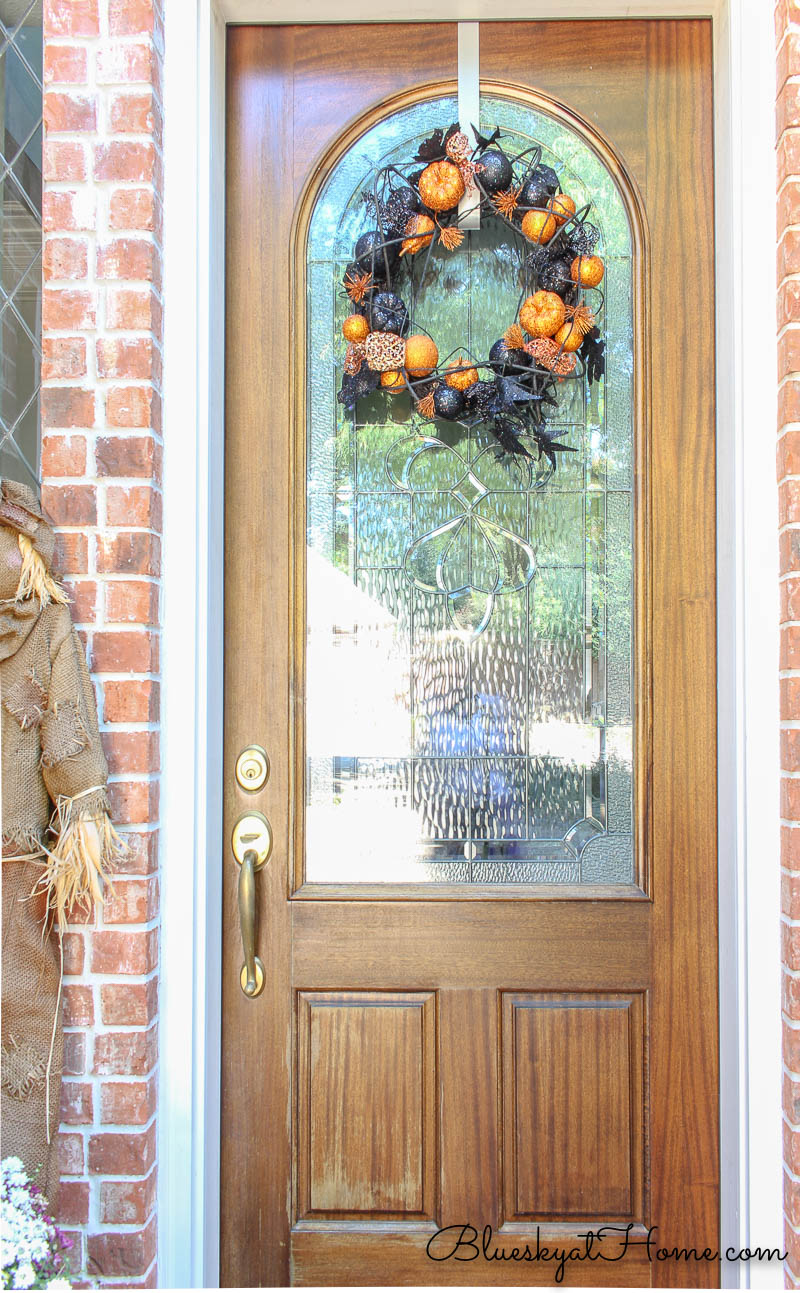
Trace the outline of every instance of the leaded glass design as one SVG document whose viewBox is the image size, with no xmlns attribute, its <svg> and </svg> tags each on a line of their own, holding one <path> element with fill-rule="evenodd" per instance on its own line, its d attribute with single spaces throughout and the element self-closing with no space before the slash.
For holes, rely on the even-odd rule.
<svg viewBox="0 0 800 1293">
<path fill-rule="evenodd" d="M 455 99 L 445 97 L 399 111 L 371 129 L 334 169 L 315 205 L 308 241 L 307 446 L 306 879 L 314 883 L 633 884 L 632 809 L 632 473 L 632 243 L 624 203 L 609 173 L 587 143 L 555 118 L 518 102 L 482 97 L 481 129 L 500 126 L 512 151 L 537 143 L 579 206 L 591 201 L 606 265 L 604 310 L 598 321 L 607 345 L 607 377 L 591 388 L 569 381 L 552 426 L 577 452 L 561 457 L 556 474 L 497 459 L 486 430 L 412 418 L 409 397 L 374 392 L 349 415 L 336 399 L 343 348 L 340 325 L 350 308 L 340 284 L 356 238 L 371 225 L 360 195 L 370 167 L 410 158 L 424 136 L 456 119 Z M 459 250 L 433 252 L 418 318 L 436 339 L 441 355 L 462 344 L 483 356 L 513 320 L 520 285 L 500 234 L 488 228 L 469 235 Z"/>
<path fill-rule="evenodd" d="M 39 460 L 39 404 L 41 348 L 42 208 L 42 0 L 0 0 L 0 104 L 3 113 L 0 182 L 2 189 L 2 271 L 0 275 L 0 474 L 36 486 Z"/>
</svg>

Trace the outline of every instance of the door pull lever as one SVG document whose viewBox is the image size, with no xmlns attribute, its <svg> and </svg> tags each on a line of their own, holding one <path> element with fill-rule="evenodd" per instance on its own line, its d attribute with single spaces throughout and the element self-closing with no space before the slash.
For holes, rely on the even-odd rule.
<svg viewBox="0 0 800 1293">
<path fill-rule="evenodd" d="M 264 964 L 256 954 L 256 874 L 264 865 L 270 856 L 272 845 L 272 833 L 267 819 L 260 813 L 251 812 L 240 817 L 234 826 L 232 838 L 233 853 L 240 867 L 238 886 L 238 901 L 244 961 L 240 974 L 240 984 L 245 995 L 251 999 L 257 997 L 263 990 L 265 979 Z"/>
</svg>

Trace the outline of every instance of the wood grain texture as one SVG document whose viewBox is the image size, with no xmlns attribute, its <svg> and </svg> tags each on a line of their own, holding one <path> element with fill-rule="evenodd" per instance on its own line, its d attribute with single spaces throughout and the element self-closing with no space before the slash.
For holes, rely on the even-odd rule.
<svg viewBox="0 0 800 1293">
<path fill-rule="evenodd" d="M 652 1000 L 652 1212 L 662 1244 L 719 1247 L 719 1202 L 716 803 L 716 660 L 714 340 L 714 189 L 710 22 L 675 22 L 648 25 L 647 136 L 655 141 L 647 160 L 648 214 L 660 237 L 653 239 L 652 327 L 660 358 L 653 366 L 653 408 L 659 412 L 653 429 L 652 497 L 653 563 L 658 574 L 653 591 L 654 674 L 653 809 L 654 986 Z M 690 294 L 698 309 L 690 352 L 670 324 L 667 297 L 674 292 L 678 300 Z M 696 212 L 692 238 L 682 240 L 677 256 L 673 229 L 677 188 Z M 692 1285 L 718 1287 L 717 1263 L 693 1263 L 681 1276 Z M 677 1278 L 673 1265 L 659 1262 L 654 1269 L 654 1282 L 668 1286 Z"/>
<path fill-rule="evenodd" d="M 568 1240 L 587 1227 L 564 1216 L 581 1192 L 599 1209 L 625 1204 L 638 1223 L 658 1225 L 661 1243 L 716 1247 L 718 1239 L 716 916 L 713 187 L 710 23 L 666 20 L 657 22 L 481 24 L 481 74 L 534 87 L 569 105 L 609 137 L 646 199 L 652 259 L 653 416 L 646 462 L 639 461 L 639 506 L 649 510 L 649 548 L 636 583 L 652 633 L 653 750 L 637 809 L 652 821 L 646 860 L 650 902 L 586 893 L 566 901 L 460 900 L 455 892 L 432 901 L 382 900 L 377 892 L 323 901 L 308 887 L 292 902 L 292 851 L 300 787 L 291 750 L 303 728 L 302 688 L 293 667 L 296 624 L 289 551 L 305 489 L 294 460 L 286 387 L 292 352 L 288 245 L 301 188 L 345 126 L 390 94 L 456 75 L 456 28 L 449 24 L 231 28 L 228 39 L 228 121 L 226 457 L 226 718 L 223 948 L 222 1285 L 247 1287 L 295 1284 L 553 1284 L 553 1264 L 473 1261 L 432 1264 L 424 1249 L 434 1223 L 499 1224 L 503 1246 L 529 1243 L 537 1224 L 507 1215 L 523 1206 L 529 1219 L 545 1202 L 561 1219 L 542 1222 L 542 1235 Z M 246 1001 L 238 984 L 241 950 L 230 832 L 237 815 L 251 806 L 266 812 L 276 836 L 272 859 L 258 878 L 258 951 L 267 966 L 267 988 L 257 1001 Z M 507 1057 L 503 1003 L 534 997 L 627 1000 L 629 1184 L 624 1186 L 623 1150 L 598 1142 L 602 1168 L 581 1173 L 575 1136 L 604 1117 L 616 1136 L 625 1125 L 622 1011 L 586 1007 L 580 1039 L 571 1032 L 575 1010 L 527 1010 L 525 1043 Z M 714 1264 L 648 1264 L 639 1247 L 620 1262 L 573 1264 L 565 1282 L 574 1286 L 714 1285 Z M 563 1099 L 537 1080 L 530 1055 L 547 1053 L 552 1073 L 584 1064 L 588 1033 L 602 1059 L 587 1089 L 564 1082 Z M 273 764 L 270 780 L 256 796 L 235 790 L 232 762 L 252 740 L 264 745 Z M 416 1097 L 409 1075 L 417 1034 L 409 1022 L 415 1010 L 430 1011 L 436 995 L 438 1045 L 430 1058 L 432 1030 L 423 1027 L 421 1074 L 436 1073 L 436 1096 Z M 551 1119 L 548 1145 L 567 1144 L 566 1160 L 552 1180 L 538 1163 L 516 1163 L 541 1119 Z M 387 1023 L 373 1004 L 378 994 L 393 994 L 405 1021 Z M 677 239 L 677 193 L 692 209 L 692 237 Z M 315 1107 L 323 1126 L 315 1157 L 303 1135 L 303 1108 L 309 1132 Z M 692 300 L 692 345 L 673 324 Z M 402 1132 L 383 1125 L 390 1087 Z M 508 1077 L 514 1066 L 517 1119 L 510 1129 Z M 354 1105 L 335 1057 L 339 1056 L 360 1093 Z M 367 1205 L 367 1217 L 339 1207 L 343 1201 Z M 437 1107 L 436 1145 L 431 1145 L 430 1105 Z M 378 1109 L 378 1130 L 366 1133 L 369 1109 Z M 293 1173 L 306 1163 L 305 1198 Z M 311 1029 L 311 1001 L 326 1020 Z M 316 1046 L 314 1106 L 308 1083 Z"/>
<path fill-rule="evenodd" d="M 644 192 L 645 160 L 650 143 L 646 131 L 646 99 L 642 92 L 648 53 L 648 21 L 627 21 L 610 23 L 602 22 L 516 22 L 512 23 L 480 22 L 480 61 L 482 77 L 507 80 L 541 90 L 573 108 L 606 135 Z"/>
<path fill-rule="evenodd" d="M 372 1237 L 352 1230 L 346 1233 L 296 1231 L 293 1237 L 293 1284 L 308 1287 L 338 1285 L 347 1286 L 564 1287 L 650 1287 L 651 1271 L 643 1247 L 629 1248 L 622 1260 L 566 1261 L 562 1281 L 557 1280 L 560 1259 L 556 1256 L 535 1260 L 485 1259 L 480 1251 L 474 1258 L 466 1248 L 467 1259 L 432 1260 L 425 1251 L 431 1235 L 387 1231 L 377 1245 Z M 584 1250 L 585 1223 L 577 1229 L 540 1229 L 540 1251 Z M 536 1233 L 530 1229 L 506 1228 L 492 1236 L 489 1252 L 535 1251 Z M 677 1281 L 675 1287 L 687 1286 Z"/>
<path fill-rule="evenodd" d="M 278 176 L 292 175 L 294 153 L 291 129 L 292 85 L 279 71 L 292 60 L 292 31 L 255 29 L 247 40 L 234 28 L 228 39 L 227 204 L 225 707 L 223 906 L 221 1217 L 221 1277 L 225 1286 L 285 1285 L 289 1279 L 290 1128 L 292 999 L 287 969 L 290 959 L 290 930 L 281 862 L 288 846 L 289 772 L 287 761 L 275 756 L 288 742 L 289 635 L 285 617 L 275 616 L 275 607 L 288 605 L 289 575 L 284 555 L 289 522 L 288 455 L 280 449 L 287 428 L 277 421 L 269 456 L 255 451 L 254 437 L 263 427 L 263 407 L 281 407 L 281 373 L 288 368 L 290 338 L 278 322 L 285 312 L 286 276 L 282 264 L 264 258 L 265 249 L 288 241 L 292 216 L 291 190 L 285 203 L 265 203 L 263 194 L 275 192 Z M 238 868 L 228 843 L 235 819 L 250 807 L 264 812 L 274 828 L 274 855 L 257 877 L 258 952 L 266 966 L 266 988 L 256 1000 L 245 999 L 238 982 L 242 955 L 237 899 Z M 271 754 L 271 775 L 263 790 L 254 795 L 237 790 L 233 766 L 240 750 L 254 741 Z"/>
<path fill-rule="evenodd" d="M 532 989 L 600 987 L 611 989 L 646 988 L 651 974 L 649 935 L 652 907 L 650 903 L 579 902 L 450 902 L 322 903 L 295 902 L 292 913 L 294 974 L 297 986 L 307 988 L 406 987 L 481 987 Z"/>
<path fill-rule="evenodd" d="M 576 1217 L 626 1220 L 644 1216 L 644 1017 L 641 996 L 589 994 L 507 994 L 503 994 L 503 1076 L 506 1170 L 506 1218 L 510 1221 Z"/>
<path fill-rule="evenodd" d="M 419 82 L 456 75 L 456 27 L 401 25 L 367 27 L 357 33 L 346 27 L 230 27 L 227 35 L 226 316 L 226 447 L 225 716 L 223 886 L 221 1281 L 224 1287 L 283 1286 L 290 1280 L 292 1002 L 288 858 L 292 807 L 292 746 L 290 572 L 288 559 L 292 489 L 290 410 L 286 389 L 291 357 L 288 249 L 296 202 L 314 162 L 343 124 L 385 94 Z M 257 879 L 258 952 L 266 966 L 266 987 L 259 999 L 247 1001 L 238 984 L 242 956 L 236 890 L 239 871 L 228 846 L 234 820 L 250 807 L 265 812 L 274 830 L 273 856 Z M 237 790 L 233 770 L 239 751 L 254 741 L 270 754 L 271 774 L 263 790 L 254 795 Z"/>
<path fill-rule="evenodd" d="M 450 988 L 438 992 L 440 1011 L 440 1072 L 447 1077 L 441 1084 L 441 1142 L 442 1146 L 440 1223 L 443 1227 L 461 1223 L 470 1218 L 480 1218 L 483 1224 L 499 1225 L 501 1220 L 501 1181 L 499 995 L 496 989 Z"/>
<path fill-rule="evenodd" d="M 434 994 L 346 994 L 304 993 L 298 994 L 297 1043 L 297 1217 L 358 1218 L 362 1221 L 399 1217 L 434 1219 L 437 1177 L 437 1086 Z"/>
</svg>

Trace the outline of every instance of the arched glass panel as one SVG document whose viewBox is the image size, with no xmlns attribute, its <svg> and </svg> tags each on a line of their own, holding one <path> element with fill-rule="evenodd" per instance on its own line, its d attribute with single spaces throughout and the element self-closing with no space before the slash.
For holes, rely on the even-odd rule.
<svg viewBox="0 0 800 1293">
<path fill-rule="evenodd" d="M 402 109 L 370 128 L 338 162 L 315 202 L 307 245 L 307 490 L 306 881 L 318 883 L 633 884 L 632 569 L 633 410 L 632 249 L 627 212 L 613 178 L 587 142 L 557 118 L 518 101 L 482 96 L 481 129 L 501 128 L 508 151 L 538 144 L 579 207 L 591 202 L 606 271 L 599 326 L 606 345 L 606 376 L 600 383 L 566 382 L 555 420 L 559 439 L 574 447 L 551 476 L 496 457 L 487 430 L 412 418 L 411 399 L 378 391 L 359 401 L 355 416 L 337 402 L 344 348 L 340 325 L 351 309 L 341 282 L 357 236 L 375 225 L 361 196 L 370 170 L 393 160 L 407 162 L 436 125 L 446 129 L 457 116 L 455 98 L 444 97 Z M 493 224 L 469 235 L 457 251 L 434 250 L 416 319 L 436 338 L 441 356 L 465 346 L 482 357 L 513 321 L 522 280 L 504 234 Z"/>
</svg>

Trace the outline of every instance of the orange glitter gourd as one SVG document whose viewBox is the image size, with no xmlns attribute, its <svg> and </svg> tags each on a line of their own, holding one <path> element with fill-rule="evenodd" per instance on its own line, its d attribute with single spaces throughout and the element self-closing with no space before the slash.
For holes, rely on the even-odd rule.
<svg viewBox="0 0 800 1293">
<path fill-rule="evenodd" d="M 445 384 L 454 389 L 461 391 L 467 390 L 479 380 L 477 369 L 473 367 L 465 367 L 463 358 L 459 356 L 459 359 L 448 365 L 445 378 Z"/>
<path fill-rule="evenodd" d="M 594 287 L 598 285 L 604 276 L 604 261 L 598 256 L 578 256 L 573 261 L 571 267 L 571 276 L 573 281 L 587 287 Z"/>
<path fill-rule="evenodd" d="M 432 210 L 438 212 L 449 210 L 456 206 L 465 192 L 465 185 L 458 166 L 450 161 L 440 161 L 429 164 L 421 174 L 418 184 L 420 196 L 424 204 Z"/>
<path fill-rule="evenodd" d="M 436 224 L 429 216 L 422 214 L 414 214 L 409 220 L 405 229 L 405 237 L 401 245 L 400 255 L 411 254 L 416 254 L 431 243 Z"/>
<path fill-rule="evenodd" d="M 364 342 L 369 332 L 369 324 L 367 318 L 362 315 L 356 314 L 352 314 L 345 319 L 342 326 L 342 331 L 344 336 L 347 341 L 357 343 Z"/>
<path fill-rule="evenodd" d="M 567 219 L 574 215 L 576 211 L 576 203 L 570 196 L 562 193 L 558 193 L 549 200 L 548 209 L 551 212 L 559 226 L 565 223 Z"/>
<path fill-rule="evenodd" d="M 583 334 L 577 324 L 571 321 L 564 324 L 555 334 L 554 339 L 564 352 L 570 353 L 578 350 L 583 342 Z"/>
<path fill-rule="evenodd" d="M 556 232 L 558 226 L 555 217 L 546 211 L 536 210 L 528 210 L 523 218 L 522 225 L 522 233 L 529 241 L 540 244 L 548 243 Z"/>
<path fill-rule="evenodd" d="M 551 337 L 564 325 L 565 315 L 564 302 L 558 294 L 541 289 L 523 302 L 519 314 L 519 320 L 522 327 L 533 337 Z"/>
<path fill-rule="evenodd" d="M 409 374 L 416 377 L 427 376 L 436 366 L 438 362 L 438 349 L 434 341 L 429 337 L 423 334 L 416 334 L 408 338 L 405 343 L 405 368 Z"/>
</svg>

